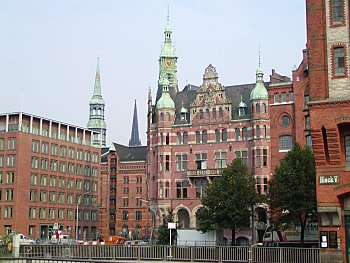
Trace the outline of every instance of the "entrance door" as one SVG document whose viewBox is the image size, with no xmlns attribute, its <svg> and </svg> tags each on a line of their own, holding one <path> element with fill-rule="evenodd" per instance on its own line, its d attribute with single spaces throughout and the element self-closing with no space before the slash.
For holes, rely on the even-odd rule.
<svg viewBox="0 0 350 263">
<path fill-rule="evenodd" d="M 347 262 L 350 263 L 350 216 L 345 216 L 345 224 L 346 240 L 346 252 Z"/>
</svg>

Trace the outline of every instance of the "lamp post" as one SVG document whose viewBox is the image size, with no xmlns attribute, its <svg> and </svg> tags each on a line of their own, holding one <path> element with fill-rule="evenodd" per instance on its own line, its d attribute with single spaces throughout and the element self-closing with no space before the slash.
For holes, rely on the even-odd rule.
<svg viewBox="0 0 350 263">
<path fill-rule="evenodd" d="M 141 202 L 145 202 L 147 204 L 146 219 L 146 229 L 145 233 L 147 238 L 148 236 L 148 226 L 149 228 L 148 219 L 148 213 L 150 212 L 150 208 L 149 204 L 150 202 L 149 200 L 145 200 L 141 199 Z M 149 242 L 151 239 L 151 237 L 149 237 Z M 153 224 L 152 227 L 153 229 Z M 152 236 L 152 231 L 151 234 Z"/>
<path fill-rule="evenodd" d="M 76 203 L 76 213 L 75 222 L 76 220 L 75 224 L 76 222 L 75 227 L 75 238 L 78 239 L 78 226 L 79 220 L 78 216 L 79 212 L 79 206 L 81 199 L 81 197 L 87 194 L 89 194 L 92 192 L 90 191 L 88 192 L 86 192 L 82 194 L 78 197 L 78 199 Z"/>
</svg>

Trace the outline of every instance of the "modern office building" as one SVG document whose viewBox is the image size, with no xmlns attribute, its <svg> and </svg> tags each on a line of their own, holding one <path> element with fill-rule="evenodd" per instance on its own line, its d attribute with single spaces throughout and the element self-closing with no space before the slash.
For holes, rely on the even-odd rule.
<svg viewBox="0 0 350 263">
<path fill-rule="evenodd" d="M 0 114 L 0 234 L 8 233 L 15 231 L 34 238 L 49 237 L 59 228 L 72 237 L 76 234 L 78 238 L 96 238 L 98 234 L 99 216 L 99 196 L 98 179 L 100 171 L 100 148 L 92 145 L 95 132 L 78 126 L 30 114 L 20 112 L 18 113 Z"/>
</svg>

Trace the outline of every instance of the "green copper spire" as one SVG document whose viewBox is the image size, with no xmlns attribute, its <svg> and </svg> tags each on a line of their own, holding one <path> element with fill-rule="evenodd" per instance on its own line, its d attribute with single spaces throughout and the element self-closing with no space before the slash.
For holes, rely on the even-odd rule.
<svg viewBox="0 0 350 263">
<path fill-rule="evenodd" d="M 250 96 L 250 100 L 261 99 L 268 99 L 268 93 L 266 88 L 264 84 L 263 75 L 264 75 L 263 71 L 261 67 L 260 56 L 260 43 L 259 45 L 259 62 L 258 67 L 256 71 L 256 83 L 255 87 L 251 92 Z"/>
<path fill-rule="evenodd" d="M 159 59 L 159 69 L 158 88 L 157 92 L 156 101 L 161 97 L 162 93 L 162 87 L 161 82 L 166 78 L 169 82 L 169 93 L 173 99 L 178 91 L 177 84 L 178 86 L 177 73 L 177 58 L 175 49 L 173 45 L 171 35 L 172 31 L 169 20 L 169 9 L 168 7 L 167 23 L 164 32 L 165 37 L 164 44 L 161 51 Z"/>
<path fill-rule="evenodd" d="M 95 79 L 94 92 L 92 97 L 89 103 L 90 109 L 89 120 L 87 126 L 90 129 L 100 133 L 99 136 L 93 138 L 93 143 L 96 145 L 106 146 L 106 124 L 104 115 L 105 109 L 105 103 L 102 97 L 101 88 L 100 74 L 99 63 L 99 57 L 97 63 Z"/>
</svg>

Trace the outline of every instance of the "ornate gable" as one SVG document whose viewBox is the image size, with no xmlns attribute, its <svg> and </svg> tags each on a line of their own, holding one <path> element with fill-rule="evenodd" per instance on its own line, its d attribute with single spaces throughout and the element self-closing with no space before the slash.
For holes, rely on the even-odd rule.
<svg viewBox="0 0 350 263">
<path fill-rule="evenodd" d="M 218 74 L 215 67 L 210 64 L 205 70 L 203 77 L 203 83 L 199 88 L 196 93 L 196 97 L 190 106 L 191 119 L 197 119 L 201 120 L 204 119 L 208 121 L 207 117 L 202 118 L 202 112 L 212 111 L 214 107 L 218 110 L 223 111 L 225 118 L 229 118 L 231 110 L 231 102 L 229 98 L 225 94 L 225 87 L 218 82 Z M 198 118 L 195 117 L 199 114 Z M 209 116 L 213 115 L 209 113 Z M 210 116 L 208 119 L 212 119 Z"/>
</svg>

